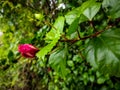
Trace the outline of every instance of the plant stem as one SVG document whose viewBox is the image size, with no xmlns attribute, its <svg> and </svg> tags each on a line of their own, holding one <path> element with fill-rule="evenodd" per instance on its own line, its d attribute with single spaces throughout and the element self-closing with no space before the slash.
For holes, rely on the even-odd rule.
<svg viewBox="0 0 120 90">
<path fill-rule="evenodd" d="M 89 21 L 90 25 L 94 30 L 95 31 L 97 31 L 95 27 L 94 23 L 91 19 L 91 21 Z"/>
<path fill-rule="evenodd" d="M 69 40 L 71 39 L 59 40 L 62 42 L 67 42 L 74 43 L 80 40 L 85 40 L 89 38 L 93 38 L 98 36 L 99 35 L 103 32 L 107 30 L 113 26 L 108 26 L 104 29 L 106 30 L 102 30 L 98 31 L 91 35 L 83 37 L 84 38 L 75 39 Z"/>
</svg>

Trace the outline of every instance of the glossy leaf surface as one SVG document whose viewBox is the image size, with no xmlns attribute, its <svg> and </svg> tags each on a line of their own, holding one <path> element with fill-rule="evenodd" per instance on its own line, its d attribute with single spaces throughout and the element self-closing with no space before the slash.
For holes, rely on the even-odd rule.
<svg viewBox="0 0 120 90">
<path fill-rule="evenodd" d="M 105 32 L 100 36 L 90 40 L 86 49 L 88 63 L 89 61 L 90 63 L 93 67 L 98 69 L 103 73 L 109 73 L 111 75 L 119 76 L 120 78 L 120 32 L 117 28 L 117 30 L 109 30 Z"/>
</svg>

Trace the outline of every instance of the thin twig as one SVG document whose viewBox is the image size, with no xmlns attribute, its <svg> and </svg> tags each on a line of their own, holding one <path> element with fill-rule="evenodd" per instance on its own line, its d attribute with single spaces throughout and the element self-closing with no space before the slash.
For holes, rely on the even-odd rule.
<svg viewBox="0 0 120 90">
<path fill-rule="evenodd" d="M 77 29 L 77 33 L 80 40 L 81 37 L 79 31 Z"/>
<path fill-rule="evenodd" d="M 97 31 L 93 22 L 94 21 L 88 21 L 90 22 L 90 26 L 95 30 L 93 31 Z"/>
<path fill-rule="evenodd" d="M 85 40 L 89 38 L 93 38 L 98 36 L 99 35 L 103 32 L 107 30 L 113 26 L 108 26 L 104 29 L 106 30 L 101 30 L 91 35 L 83 37 L 84 38 L 75 39 L 69 40 L 71 39 L 59 40 L 62 42 L 67 42 L 74 43 L 80 40 Z"/>
<path fill-rule="evenodd" d="M 55 27 L 54 28 L 54 24 L 53 26 L 50 22 L 46 21 L 43 21 L 44 23 L 50 26 L 56 30 L 58 29 Z"/>
</svg>

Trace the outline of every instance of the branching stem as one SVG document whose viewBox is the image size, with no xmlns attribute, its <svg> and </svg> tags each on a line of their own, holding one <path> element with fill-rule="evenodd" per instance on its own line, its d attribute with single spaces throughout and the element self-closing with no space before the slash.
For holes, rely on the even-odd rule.
<svg viewBox="0 0 120 90">
<path fill-rule="evenodd" d="M 72 39 L 71 41 L 71 39 L 59 40 L 62 42 L 67 42 L 74 43 L 80 40 L 85 40 L 89 38 L 93 38 L 98 36 L 99 35 L 103 32 L 107 30 L 113 26 L 108 26 L 104 29 L 106 30 L 101 30 L 97 32 L 94 33 L 94 34 L 87 36 L 86 36 L 82 38 L 76 39 Z"/>
</svg>

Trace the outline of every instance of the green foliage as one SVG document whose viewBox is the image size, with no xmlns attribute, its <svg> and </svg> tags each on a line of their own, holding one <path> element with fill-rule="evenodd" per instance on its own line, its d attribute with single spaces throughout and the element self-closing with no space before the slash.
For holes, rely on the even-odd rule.
<svg viewBox="0 0 120 90">
<path fill-rule="evenodd" d="M 69 27 L 67 34 L 68 35 L 70 35 L 75 32 L 78 26 L 79 22 L 79 18 L 76 18 Z"/>
<path fill-rule="evenodd" d="M 120 33 L 118 29 L 114 30 L 109 30 L 105 32 L 100 36 L 90 40 L 86 49 L 87 54 L 86 58 L 87 56 L 87 59 L 90 63 L 92 65 L 96 68 L 99 68 L 102 74 L 103 73 L 109 73 L 109 74 L 114 76 L 118 76 L 120 77 L 119 63 L 120 63 L 119 59 L 120 57 L 119 53 L 120 47 L 119 49 L 120 45 L 120 40 L 119 42 L 120 37 L 119 33 Z"/>
<path fill-rule="evenodd" d="M 67 0 L 0 0 L 0 90 L 46 90 L 120 90 L 120 52 L 120 30 L 119 32 L 120 24 L 120 0 Z M 18 45 L 21 44 L 25 44 L 25 43 L 33 45 L 40 49 L 35 58 L 24 58 L 18 51 Z"/>
<path fill-rule="evenodd" d="M 51 49 L 55 46 L 58 41 L 60 37 L 60 33 L 62 33 L 64 24 L 64 18 L 62 17 L 58 17 L 58 19 L 56 19 L 56 21 L 52 28 L 46 35 L 46 41 L 50 43 L 49 44 L 40 50 L 37 55 L 39 58 L 43 58 L 41 57 L 45 58 L 44 57 L 47 53 L 51 51 Z"/>
<path fill-rule="evenodd" d="M 101 4 L 102 3 L 95 3 L 94 5 L 86 9 L 83 13 L 87 18 L 91 21 L 95 15 L 96 15 L 100 8 Z"/>
<path fill-rule="evenodd" d="M 66 60 L 67 52 L 66 47 L 65 49 L 59 50 L 58 50 L 50 55 L 49 62 L 50 65 L 58 74 L 59 75 L 64 78 L 67 74 L 66 65 Z"/>
<path fill-rule="evenodd" d="M 66 21 L 69 25 L 78 17 L 80 17 L 80 16 L 86 9 L 95 4 L 95 0 L 90 0 L 85 2 L 80 6 L 81 7 L 76 8 L 73 10 L 69 12 L 65 15 Z"/>
<path fill-rule="evenodd" d="M 120 10 L 120 5 L 119 7 L 120 1 L 118 0 L 103 0 L 102 6 L 104 7 L 110 16 L 110 18 L 119 18 Z M 111 9 L 108 9 L 109 8 Z"/>
</svg>

